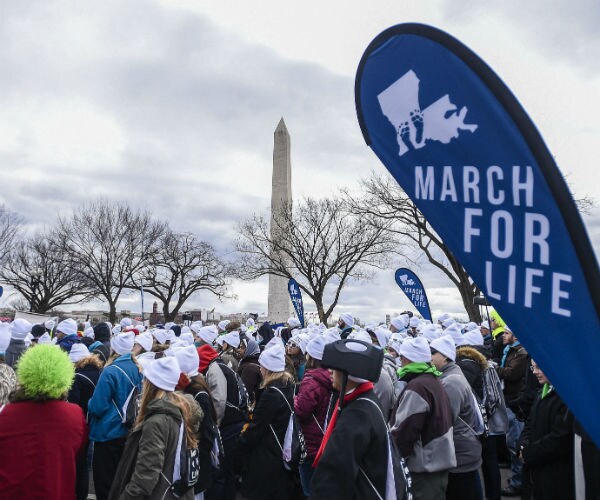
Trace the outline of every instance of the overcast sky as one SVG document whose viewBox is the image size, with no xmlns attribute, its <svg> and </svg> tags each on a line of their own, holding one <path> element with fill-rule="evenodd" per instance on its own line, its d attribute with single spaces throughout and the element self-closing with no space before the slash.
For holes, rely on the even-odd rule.
<svg viewBox="0 0 600 500">
<path fill-rule="evenodd" d="M 225 254 L 230 253 L 236 220 L 269 208 L 274 128 L 283 115 L 291 135 L 293 198 L 328 196 L 345 186 L 357 191 L 359 180 L 374 171 L 384 175 L 385 169 L 363 142 L 354 109 L 354 75 L 361 56 L 369 42 L 387 27 L 404 22 L 424 22 L 448 31 L 480 55 L 510 87 L 538 127 L 576 195 L 600 198 L 596 149 L 600 139 L 600 6 L 595 0 L 493 3 L 439 0 L 425 2 L 389 1 L 259 1 L 141 0 L 89 2 L 0 1 L 0 201 L 25 217 L 31 228 L 44 227 L 86 200 L 101 196 L 147 208 L 179 230 L 194 231 Z M 393 267 L 368 282 L 348 286 L 336 311 L 376 320 L 410 306 L 394 282 Z M 434 313 L 463 311 L 460 299 L 442 273 L 423 263 L 416 271 L 422 276 Z M 216 305 L 222 312 L 266 312 L 267 280 L 250 283 L 233 283 L 238 300 Z M 600 245 L 600 208 L 584 218 L 597 253 Z M 214 307 L 210 296 L 197 296 L 188 307 Z M 139 311 L 137 296 L 122 300 L 120 307 Z"/>
</svg>

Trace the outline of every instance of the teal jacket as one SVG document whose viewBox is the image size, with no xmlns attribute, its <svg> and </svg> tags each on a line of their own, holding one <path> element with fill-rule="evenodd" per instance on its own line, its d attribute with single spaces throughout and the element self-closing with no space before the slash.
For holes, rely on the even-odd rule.
<svg viewBox="0 0 600 500">
<path fill-rule="evenodd" d="M 120 413 L 123 406 L 132 389 L 132 383 L 137 385 L 140 392 L 142 387 L 142 375 L 129 353 L 116 358 L 112 364 L 104 368 L 99 378 L 95 391 L 88 404 L 88 413 L 90 433 L 88 438 L 92 441 L 104 442 L 126 437 L 130 430 L 122 424 Z"/>
</svg>

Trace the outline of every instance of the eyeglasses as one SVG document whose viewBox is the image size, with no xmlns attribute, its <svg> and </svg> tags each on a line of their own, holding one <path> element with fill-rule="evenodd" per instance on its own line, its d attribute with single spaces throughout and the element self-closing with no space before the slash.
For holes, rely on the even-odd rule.
<svg viewBox="0 0 600 500">
<path fill-rule="evenodd" d="M 530 370 L 533 372 L 537 371 L 541 371 L 538 365 L 531 364 L 530 366 Z"/>
</svg>

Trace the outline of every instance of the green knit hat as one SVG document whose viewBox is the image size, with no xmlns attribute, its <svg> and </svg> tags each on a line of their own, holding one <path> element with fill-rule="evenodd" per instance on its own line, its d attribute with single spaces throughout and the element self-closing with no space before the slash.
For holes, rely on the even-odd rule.
<svg viewBox="0 0 600 500">
<path fill-rule="evenodd" d="M 17 365 L 17 378 L 27 398 L 45 397 L 49 399 L 58 399 L 71 387 L 74 377 L 74 367 L 66 352 L 56 346 L 43 344 L 28 349 L 22 356 Z"/>
</svg>

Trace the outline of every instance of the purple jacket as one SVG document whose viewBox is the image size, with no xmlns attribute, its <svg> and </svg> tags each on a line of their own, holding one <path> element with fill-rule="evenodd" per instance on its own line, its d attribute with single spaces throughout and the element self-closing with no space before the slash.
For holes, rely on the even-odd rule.
<svg viewBox="0 0 600 500">
<path fill-rule="evenodd" d="M 308 457 L 314 458 L 319 448 L 323 437 L 324 425 L 328 411 L 332 389 L 332 383 L 328 369 L 324 368 L 309 369 L 305 374 L 301 382 L 299 390 L 294 400 L 294 408 L 306 441 L 307 453 Z"/>
</svg>

